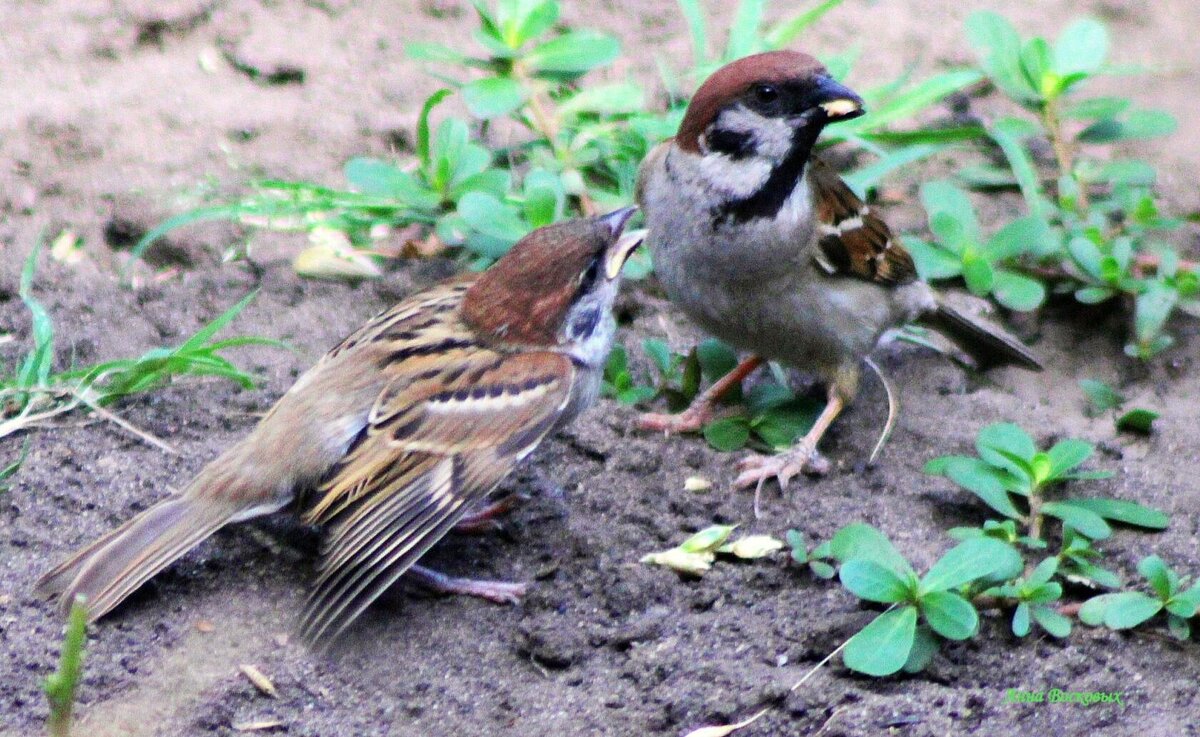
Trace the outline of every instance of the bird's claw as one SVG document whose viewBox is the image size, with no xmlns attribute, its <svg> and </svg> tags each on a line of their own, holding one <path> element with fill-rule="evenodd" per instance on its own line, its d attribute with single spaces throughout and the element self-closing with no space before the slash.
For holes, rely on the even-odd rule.
<svg viewBox="0 0 1200 737">
<path fill-rule="evenodd" d="M 777 480 L 782 491 L 786 489 L 791 479 L 801 473 L 821 477 L 830 471 L 830 462 L 815 449 L 799 446 L 786 452 L 772 456 L 753 455 L 740 461 L 738 465 L 739 474 L 735 481 L 735 485 L 740 488 L 759 485 L 773 477 Z"/>
</svg>

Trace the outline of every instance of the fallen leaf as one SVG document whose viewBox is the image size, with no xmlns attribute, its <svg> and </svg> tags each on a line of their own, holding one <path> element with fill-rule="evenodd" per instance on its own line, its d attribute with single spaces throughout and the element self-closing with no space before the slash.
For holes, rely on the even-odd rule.
<svg viewBox="0 0 1200 737">
<path fill-rule="evenodd" d="M 661 552 L 649 554 L 641 558 L 641 562 L 666 567 L 678 572 L 698 576 L 709 570 L 714 557 L 713 552 L 689 552 L 677 547 Z"/>
<path fill-rule="evenodd" d="M 283 721 L 275 719 L 259 720 L 259 721 L 235 723 L 232 726 L 235 731 L 243 732 L 262 731 L 275 729 L 285 726 Z"/>
<path fill-rule="evenodd" d="M 260 692 L 273 698 L 277 698 L 277 691 L 272 681 L 255 666 L 250 664 L 240 664 L 239 670 Z"/>
</svg>

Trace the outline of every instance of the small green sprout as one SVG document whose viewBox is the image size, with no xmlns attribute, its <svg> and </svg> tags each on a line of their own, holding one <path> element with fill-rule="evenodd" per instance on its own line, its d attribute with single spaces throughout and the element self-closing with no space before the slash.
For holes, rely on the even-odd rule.
<svg viewBox="0 0 1200 737">
<path fill-rule="evenodd" d="M 83 597 L 77 597 L 70 611 L 62 645 L 58 669 L 46 678 L 43 685 L 50 707 L 47 728 L 52 737 L 69 737 L 72 725 L 72 714 L 79 682 L 81 678 L 86 642 L 87 609 Z"/>
<path fill-rule="evenodd" d="M 1022 579 L 987 590 L 983 594 L 1013 599 L 1018 602 L 1012 620 L 1012 632 L 1019 637 L 1025 637 L 1031 632 L 1031 621 L 1036 623 L 1054 637 L 1063 638 L 1069 635 L 1072 628 L 1071 621 L 1057 610 L 1055 605 L 1061 598 L 1063 590 L 1061 583 L 1051 580 L 1058 570 L 1059 560 L 1056 556 L 1045 559 Z"/>
<path fill-rule="evenodd" d="M 1106 383 L 1093 379 L 1082 379 L 1079 384 L 1089 401 L 1089 416 L 1096 416 L 1109 411 L 1120 412 L 1127 399 Z M 1134 408 L 1114 415 L 1116 430 L 1146 435 L 1153 431 L 1153 422 L 1160 416 L 1158 412 L 1143 408 Z"/>
<path fill-rule="evenodd" d="M 807 565 L 814 575 L 823 579 L 832 579 L 836 574 L 836 569 L 829 561 L 833 559 L 831 547 L 828 542 L 819 544 L 808 550 L 804 534 L 798 530 L 790 529 L 785 533 L 785 539 L 789 547 L 792 560 L 801 565 Z"/>
<path fill-rule="evenodd" d="M 1191 636 L 1191 620 L 1200 606 L 1200 580 L 1187 587 L 1186 581 L 1156 555 L 1151 555 L 1139 562 L 1138 569 L 1152 589 L 1152 595 L 1137 591 L 1126 591 L 1099 595 L 1085 602 L 1079 612 L 1080 621 L 1091 626 L 1105 626 L 1111 629 L 1129 629 L 1144 623 L 1163 611 L 1167 613 L 1169 632 L 1178 639 L 1185 640 Z"/>
<path fill-rule="evenodd" d="M 670 568 L 681 574 L 700 576 L 710 569 L 718 554 L 729 555 L 744 560 L 753 560 L 767 557 L 784 548 L 783 542 L 769 535 L 755 534 L 729 540 L 737 525 L 714 525 L 696 532 L 676 547 L 643 556 L 639 562 Z"/>
</svg>

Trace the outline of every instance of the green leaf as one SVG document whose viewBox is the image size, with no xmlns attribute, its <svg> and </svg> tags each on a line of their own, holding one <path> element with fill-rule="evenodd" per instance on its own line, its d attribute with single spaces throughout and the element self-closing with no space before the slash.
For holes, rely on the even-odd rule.
<svg viewBox="0 0 1200 737">
<path fill-rule="evenodd" d="M 935 180 L 922 185 L 920 191 L 921 200 L 928 215 L 931 229 L 934 228 L 935 218 L 941 214 L 947 215 L 962 228 L 962 239 L 975 243 L 980 242 L 979 226 L 975 211 L 966 192 L 948 180 Z"/>
<path fill-rule="evenodd" d="M 1149 288 L 1144 292 L 1138 295 L 1135 301 L 1135 330 L 1138 341 L 1144 343 L 1149 341 L 1160 333 L 1178 298 L 1178 292 L 1163 282 L 1151 282 Z"/>
<path fill-rule="evenodd" d="M 1019 119 L 1005 117 L 997 119 L 989 129 L 989 134 L 1005 155 L 1016 179 L 1032 215 L 1039 219 L 1046 219 L 1046 204 L 1041 185 L 1041 181 L 1031 155 L 1022 142 L 1025 136 L 1026 122 Z"/>
<path fill-rule="evenodd" d="M 1081 120 L 1114 118 L 1129 108 L 1132 103 L 1131 99 L 1120 97 L 1097 97 L 1081 100 L 1073 105 L 1065 108 L 1063 112 L 1064 117 Z"/>
<path fill-rule="evenodd" d="M 1057 571 L 1059 564 L 1059 559 L 1055 557 L 1043 559 L 1029 576 L 1026 583 L 1031 586 L 1039 586 L 1048 583 Z"/>
<path fill-rule="evenodd" d="M 1031 608 L 1029 604 L 1022 602 L 1017 605 L 1014 613 L 1011 625 L 1012 632 L 1018 637 L 1025 637 L 1030 633 L 1031 629 L 1030 618 L 1031 620 Z"/>
<path fill-rule="evenodd" d="M 534 72 L 567 75 L 578 75 L 609 64 L 618 56 L 620 49 L 619 44 L 615 38 L 595 31 L 577 29 L 539 45 L 525 56 L 525 62 Z"/>
<path fill-rule="evenodd" d="M 514 46 L 518 47 L 550 30 L 559 17 L 560 7 L 556 0 L 545 0 L 529 10 L 514 29 L 512 39 Z"/>
<path fill-rule="evenodd" d="M 1090 443 L 1076 439 L 1066 439 L 1055 444 L 1048 452 L 1050 463 L 1049 477 L 1055 479 L 1081 464 L 1092 455 L 1094 448 Z"/>
<path fill-rule="evenodd" d="M 1105 539 L 1111 535 L 1111 529 L 1101 516 L 1087 509 L 1073 505 L 1067 502 L 1051 502 L 1043 503 L 1042 510 L 1043 514 L 1058 518 L 1065 524 L 1070 526 L 1083 535 L 1094 540 Z"/>
<path fill-rule="evenodd" d="M 1057 638 L 1064 638 L 1069 636 L 1072 628 L 1071 620 L 1057 611 L 1053 607 L 1045 605 L 1032 605 L 1031 609 L 1033 617 L 1046 632 Z"/>
<path fill-rule="evenodd" d="M 1034 441 L 1023 429 L 1012 423 L 995 423 L 984 428 L 977 434 L 976 449 L 981 458 L 992 465 L 1028 474 L 1028 468 L 1015 464 L 1013 460 L 1004 456 L 1002 452 L 1023 460 L 1029 462 L 1037 451 Z"/>
<path fill-rule="evenodd" d="M 428 97 L 423 104 L 418 120 L 417 129 L 416 154 L 423 168 L 428 168 L 431 162 L 430 155 L 430 125 L 429 121 L 432 109 L 452 93 L 450 89 L 440 89 Z"/>
<path fill-rule="evenodd" d="M 769 446 L 778 449 L 786 449 L 792 445 L 811 428 L 821 409 L 819 402 L 808 398 L 801 398 L 784 405 L 767 410 L 753 418 L 750 429 Z"/>
<path fill-rule="evenodd" d="M 457 211 L 466 221 L 469 226 L 481 232 L 512 243 L 524 236 L 528 229 L 521 221 L 514 209 L 501 201 L 493 195 L 477 191 L 473 191 L 465 194 L 459 201 Z"/>
<path fill-rule="evenodd" d="M 1178 577 L 1173 574 L 1163 560 L 1158 555 L 1151 555 L 1144 558 L 1138 563 L 1137 570 L 1145 577 L 1160 599 L 1164 601 L 1170 599 L 1178 585 Z"/>
<path fill-rule="evenodd" d="M 750 438 L 750 427 L 745 418 L 732 417 L 719 419 L 709 423 L 703 429 L 703 435 L 710 446 L 719 451 L 730 452 L 738 450 L 744 447 Z"/>
<path fill-rule="evenodd" d="M 1091 18 L 1081 18 L 1062 31 L 1054 46 L 1053 68 L 1059 74 L 1063 76 L 1075 73 L 1092 74 L 1100 69 L 1108 52 L 1108 31 L 1101 22 Z"/>
<path fill-rule="evenodd" d="M 1002 261 L 1028 254 L 1035 254 L 1041 252 L 1041 244 L 1051 238 L 1048 224 L 1040 218 L 1033 216 L 1025 216 L 1011 221 L 992 236 L 987 243 L 986 250 L 991 258 Z"/>
<path fill-rule="evenodd" d="M 365 194 L 394 198 L 407 205 L 418 209 L 431 210 L 437 209 L 440 203 L 437 195 L 423 186 L 409 173 L 401 170 L 391 163 L 367 157 L 355 157 L 346 162 L 343 168 L 344 175 L 352 187 Z"/>
<path fill-rule="evenodd" d="M 1151 433 L 1153 422 L 1160 416 L 1158 412 L 1142 408 L 1136 408 L 1119 416 L 1115 421 L 1117 430 L 1137 433 L 1147 435 Z"/>
<path fill-rule="evenodd" d="M 761 51 L 758 35 L 762 22 L 764 4 L 764 0 L 740 0 L 737 4 L 735 14 L 730 27 L 723 60 L 727 62 Z"/>
<path fill-rule="evenodd" d="M 874 676 L 886 676 L 897 672 L 904 666 L 914 645 L 917 620 L 917 609 L 910 605 L 881 614 L 847 642 L 843 654 L 843 663 L 852 670 Z"/>
<path fill-rule="evenodd" d="M 669 347 L 665 341 L 655 338 L 648 338 L 643 341 L 642 346 L 644 352 L 651 360 L 660 374 L 665 376 L 670 373 L 672 366 L 672 355 Z"/>
<path fill-rule="evenodd" d="M 1091 379 L 1084 379 L 1079 382 L 1081 388 L 1091 403 L 1096 412 L 1103 412 L 1118 407 L 1126 400 L 1110 386 L 1102 381 Z"/>
<path fill-rule="evenodd" d="M 1163 607 L 1163 603 L 1136 590 L 1101 595 L 1088 600 L 1080 607 L 1079 617 L 1082 622 L 1091 626 L 1103 625 L 1111 629 L 1127 629 L 1135 627 L 1154 617 Z"/>
<path fill-rule="evenodd" d="M 855 523 L 846 526 L 837 531 L 829 542 L 830 556 L 843 563 L 855 559 L 872 561 L 892 571 L 902 577 L 914 576 L 911 566 L 881 531 L 865 523 Z"/>
<path fill-rule="evenodd" d="M 890 569 L 870 560 L 860 559 L 850 559 L 841 566 L 839 576 L 843 586 L 860 598 L 865 600 L 883 603 L 901 602 L 910 596 L 908 582 Z"/>
<path fill-rule="evenodd" d="M 1134 110 L 1124 120 L 1104 119 L 1093 124 L 1080 133 L 1077 138 L 1081 143 L 1106 144 L 1129 140 L 1147 139 L 1169 135 L 1177 129 L 1177 122 L 1174 117 L 1165 111 L 1151 110 Z"/>
<path fill-rule="evenodd" d="M 705 20 L 704 9 L 698 0 L 678 0 L 681 12 L 688 28 L 692 46 L 692 64 L 699 67 L 708 57 L 708 43 L 707 28 Z"/>
<path fill-rule="evenodd" d="M 975 458 L 957 458 L 950 461 L 945 467 L 946 475 L 953 481 L 974 494 L 994 510 L 1012 519 L 1018 518 L 1022 515 L 1013 503 L 997 469 Z"/>
<path fill-rule="evenodd" d="M 766 48 L 771 49 L 778 49 L 789 45 L 806 30 L 829 11 L 842 4 L 843 0 L 825 0 L 812 7 L 778 23 L 766 32 L 764 39 Z"/>
<path fill-rule="evenodd" d="M 1168 629 L 1172 636 L 1179 640 L 1184 641 L 1190 639 L 1191 633 L 1191 626 L 1187 618 L 1172 614 L 1168 619 Z"/>
<path fill-rule="evenodd" d="M 903 668 L 906 673 L 916 673 L 926 668 L 939 648 L 939 642 L 928 627 L 924 625 L 917 625 L 912 648 Z"/>
<path fill-rule="evenodd" d="M 724 376 L 733 370 L 738 365 L 737 354 L 730 346 L 716 339 L 706 339 L 697 346 L 697 356 L 704 378 L 710 381 L 714 381 Z"/>
<path fill-rule="evenodd" d="M 525 101 L 525 91 L 515 79 L 508 77 L 486 77 L 470 82 L 462 88 L 463 99 L 469 111 L 478 118 L 486 119 L 505 115 L 519 108 Z"/>
<path fill-rule="evenodd" d="M 973 605 L 957 593 L 946 591 L 934 591 L 920 597 L 920 607 L 926 621 L 935 632 L 950 640 L 965 640 L 974 634 L 978 626 L 978 615 Z"/>
<path fill-rule="evenodd" d="M 995 272 L 992 292 L 996 299 L 1004 306 L 1015 311 L 1029 311 L 1040 307 L 1045 300 L 1046 290 L 1042 283 L 1031 278 L 1007 270 L 997 269 Z"/>
<path fill-rule="evenodd" d="M 1023 73 L 1029 86 L 1038 91 L 1044 98 L 1057 94 L 1058 90 L 1051 76 L 1051 53 L 1049 45 L 1045 40 L 1039 37 L 1034 37 L 1027 40 L 1021 49 L 1020 60 Z"/>
<path fill-rule="evenodd" d="M 716 551 L 726 541 L 737 525 L 712 525 L 695 533 L 681 543 L 678 548 L 689 553 L 699 553 Z"/>
<path fill-rule="evenodd" d="M 992 80 L 1010 97 L 1019 102 L 1028 103 L 1040 99 L 1039 91 L 1031 86 L 1022 72 L 1020 57 L 1021 43 L 1016 30 L 1009 21 L 999 14 L 989 11 L 977 11 L 968 17 L 966 25 L 968 38 L 980 59 L 981 65 Z"/>
<path fill-rule="evenodd" d="M 991 292 L 995 282 L 995 272 L 990 262 L 985 258 L 976 254 L 968 253 L 963 260 L 962 270 L 964 279 L 969 290 L 977 296 L 985 296 Z"/>
<path fill-rule="evenodd" d="M 556 114 L 563 119 L 570 119 L 586 113 L 615 116 L 636 113 L 644 107 L 644 95 L 641 87 L 631 82 L 621 82 L 587 86 L 561 101 L 556 107 Z"/>
<path fill-rule="evenodd" d="M 919 275 L 925 280 L 935 280 L 952 278 L 958 276 L 962 273 L 962 262 L 959 256 L 949 251 L 914 237 L 908 236 L 903 238 L 904 243 L 914 260 Z"/>
<path fill-rule="evenodd" d="M 921 580 L 920 589 L 922 596 L 930 592 L 951 590 L 978 579 L 1011 572 L 1019 572 L 1022 565 L 1021 556 L 1011 545 L 992 538 L 981 537 L 963 541 L 943 555 L 930 569 Z"/>
</svg>

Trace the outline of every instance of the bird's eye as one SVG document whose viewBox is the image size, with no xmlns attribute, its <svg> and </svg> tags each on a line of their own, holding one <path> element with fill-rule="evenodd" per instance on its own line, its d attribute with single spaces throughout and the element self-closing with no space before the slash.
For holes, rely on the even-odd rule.
<svg viewBox="0 0 1200 737">
<path fill-rule="evenodd" d="M 774 85 L 766 84 L 758 84 L 753 87 L 753 93 L 756 100 L 761 103 L 771 103 L 778 99 L 779 95 L 778 89 Z"/>
</svg>

